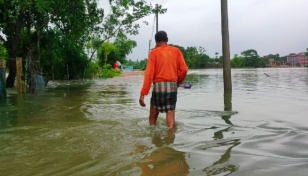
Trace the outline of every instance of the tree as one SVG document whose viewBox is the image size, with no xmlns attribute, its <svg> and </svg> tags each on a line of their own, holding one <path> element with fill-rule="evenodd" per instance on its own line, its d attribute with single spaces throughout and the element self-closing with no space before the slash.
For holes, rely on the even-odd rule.
<svg viewBox="0 0 308 176">
<path fill-rule="evenodd" d="M 0 59 L 7 58 L 7 54 L 8 56 L 7 51 L 6 49 L 1 42 L 0 43 Z"/>
<path fill-rule="evenodd" d="M 232 58 L 231 63 L 232 68 L 240 68 L 244 67 L 244 65 L 245 59 L 243 57 L 239 56 L 237 54 Z"/>
<path fill-rule="evenodd" d="M 260 58 L 256 50 L 254 49 L 250 49 L 246 50 L 241 53 L 244 58 L 245 58 L 245 67 L 259 67 L 258 62 L 259 58 Z"/>
<path fill-rule="evenodd" d="M 218 52 L 215 52 L 215 57 L 217 60 L 219 53 Z"/>
<path fill-rule="evenodd" d="M 95 30 L 94 26 L 100 23 L 103 16 L 103 10 L 98 8 L 96 0 L 82 0 L 68 1 L 56 0 L 52 1 L 38 0 L 34 1 L 10 0 L 0 0 L 0 27 L 7 39 L 1 36 L 1 40 L 4 41 L 5 45 L 8 49 L 10 59 L 9 64 L 9 75 L 7 79 L 7 87 L 13 87 L 16 74 L 16 64 L 14 60 L 18 53 L 27 53 L 27 50 L 17 50 L 20 48 L 26 48 L 20 46 L 20 37 L 23 29 L 27 29 L 27 35 L 32 35 L 31 40 L 28 44 L 30 49 L 35 49 L 34 56 L 40 62 L 42 50 L 41 45 L 41 41 L 46 34 L 49 34 L 49 31 L 56 31 L 57 35 L 56 36 L 61 43 L 61 47 L 56 49 L 61 49 L 62 61 L 65 62 L 67 78 L 70 79 L 70 71 L 76 66 L 75 63 L 80 63 L 73 60 L 73 58 L 83 58 L 83 44 L 85 40 L 92 31 Z M 78 57 L 74 57 L 76 53 Z"/>
<path fill-rule="evenodd" d="M 183 54 L 185 59 L 186 56 L 185 53 L 185 48 L 181 46 L 172 44 L 169 45 L 172 46 L 177 47 Z"/>
<path fill-rule="evenodd" d="M 113 52 L 116 56 L 118 53 L 118 48 L 115 47 L 114 44 L 111 43 L 107 41 L 105 41 L 99 48 L 99 52 L 98 52 L 99 57 L 98 57 L 101 62 L 102 65 L 106 65 L 107 63 L 108 57 L 111 52 Z"/>
<path fill-rule="evenodd" d="M 123 65 L 128 66 L 133 66 L 134 69 L 139 69 L 144 70 L 146 66 L 147 60 L 148 59 L 144 59 L 139 61 L 140 60 L 134 61 L 133 62 L 130 58 L 130 60 L 126 61 L 127 62 Z"/>
<path fill-rule="evenodd" d="M 258 57 L 259 56 L 256 50 L 254 49 L 249 49 L 247 50 L 246 50 L 241 53 L 245 58 L 249 58 Z"/>
<path fill-rule="evenodd" d="M 133 40 L 128 39 L 128 37 L 124 35 L 119 34 L 115 40 L 114 43 L 115 47 L 119 48 L 118 49 L 118 58 L 114 58 L 116 59 L 111 61 L 119 61 L 123 63 L 126 61 L 126 56 L 131 53 L 133 48 L 137 46 L 137 43 Z"/>
<path fill-rule="evenodd" d="M 210 58 L 206 53 L 206 52 L 205 48 L 201 47 L 198 47 L 190 46 L 186 48 L 183 47 L 178 45 L 172 45 L 171 43 L 171 46 L 177 47 L 182 53 L 187 64 L 189 68 L 194 68 L 192 69 L 199 68 L 205 68 L 208 62 L 210 62 L 211 59 Z"/>
<path fill-rule="evenodd" d="M 101 65 L 110 64 L 112 64 L 117 61 L 124 63 L 126 62 L 126 56 L 131 53 L 133 48 L 136 46 L 136 42 L 127 38 L 127 36 L 123 35 L 118 35 L 114 42 L 112 43 L 108 42 L 108 41 L 103 43 L 99 48 L 98 53 L 98 57 L 100 61 Z"/>
<path fill-rule="evenodd" d="M 208 62 L 210 62 L 211 59 L 210 58 L 206 53 L 206 51 L 203 47 L 199 47 L 198 49 L 198 53 L 196 57 L 197 67 L 197 68 L 201 69 L 199 68 L 205 68 Z"/>
<path fill-rule="evenodd" d="M 87 42 L 86 47 L 87 51 L 87 55 L 90 56 L 91 54 L 91 60 L 87 60 L 86 67 L 85 67 L 83 75 L 83 79 L 85 78 L 88 70 L 88 67 L 91 65 L 93 65 L 93 62 L 90 61 L 93 60 L 94 56 L 95 55 L 92 56 L 91 53 L 93 53 L 94 55 L 95 51 L 98 47 L 99 48 L 102 43 L 102 41 L 98 36 L 94 36 L 90 39 L 91 40 Z M 96 61 L 95 63 L 97 63 Z"/>
<path fill-rule="evenodd" d="M 66 72 L 65 65 L 63 56 L 64 51 L 63 46 L 65 41 L 62 41 L 60 37 L 61 35 L 60 31 L 56 30 L 49 30 L 47 31 L 42 33 L 42 37 L 40 41 L 40 47 L 41 51 L 40 52 L 41 58 L 40 62 L 42 69 L 43 71 L 44 69 L 45 76 L 53 80 L 58 79 L 63 79 L 63 74 L 64 76 Z"/>
<path fill-rule="evenodd" d="M 20 32 L 24 24 L 24 20 L 26 16 L 28 10 L 30 6 L 28 2 L 24 1 L 20 1 L 16 0 L 12 1 L 8 0 L 1 0 L 0 3 L 0 28 L 3 33 L 6 37 L 6 40 L 5 38 L 1 36 L 0 39 L 8 50 L 9 60 L 9 70 L 10 70 L 8 78 L 6 84 L 7 87 L 13 87 L 16 74 L 16 61 L 12 59 L 16 58 L 18 45 L 20 37 Z"/>
<path fill-rule="evenodd" d="M 189 68 L 197 68 L 197 63 L 198 65 L 197 61 L 198 49 L 195 47 L 187 47 L 184 52 L 183 54 Z"/>
<path fill-rule="evenodd" d="M 102 23 L 95 26 L 96 32 L 92 34 L 98 36 L 102 39 L 101 44 L 109 40 L 114 37 L 118 36 L 133 35 L 137 35 L 140 27 L 140 19 L 151 14 L 156 13 L 162 14 L 166 12 L 166 9 L 163 9 L 161 5 L 156 8 L 151 5 L 144 0 L 130 1 L 132 0 L 109 0 L 111 12 L 102 20 Z M 88 61 L 91 62 L 95 53 L 99 48 L 94 48 Z M 146 24 L 148 22 L 143 22 Z"/>
<path fill-rule="evenodd" d="M 86 69 L 91 61 L 100 45 L 106 41 L 110 40 L 119 35 L 136 35 L 140 26 L 140 19 L 154 12 L 154 8 L 144 0 L 138 0 L 134 1 L 126 0 L 109 0 L 111 12 L 105 16 L 104 10 L 98 7 L 97 0 L 80 0 L 70 1 L 56 0 L 52 1 L 40 0 L 31 1 L 15 0 L 0 0 L 0 29 L 4 35 L 0 35 L 0 40 L 8 50 L 9 59 L 9 76 L 7 80 L 7 87 L 13 87 L 16 74 L 16 63 L 13 59 L 19 56 L 26 58 L 28 50 L 31 50 L 31 54 L 34 59 L 42 64 L 43 69 L 53 78 L 60 78 L 65 76 L 68 79 L 72 79 L 77 78 L 86 73 Z M 85 45 L 89 40 L 95 37 L 101 40 L 92 45 L 92 50 L 90 54 L 90 59 L 86 59 L 85 49 Z M 165 13 L 167 9 L 162 9 L 161 6 L 157 9 L 159 13 Z M 135 46 L 133 42 L 127 40 L 128 46 Z M 120 53 L 131 52 L 128 47 Z"/>
<path fill-rule="evenodd" d="M 86 60 L 87 62 L 86 56 L 84 50 L 85 44 L 91 34 L 98 30 L 94 27 L 102 22 L 101 21 L 104 17 L 104 13 L 103 9 L 98 8 L 96 0 L 88 0 L 66 1 L 56 0 L 56 3 L 51 4 L 53 15 L 51 19 L 51 23 L 53 23 L 55 27 L 53 30 L 58 30 L 60 39 L 63 44 L 62 51 L 62 61 L 66 68 L 66 75 L 67 79 L 72 79 L 81 77 L 87 65 Z M 80 66 L 79 63 L 84 63 Z"/>
</svg>

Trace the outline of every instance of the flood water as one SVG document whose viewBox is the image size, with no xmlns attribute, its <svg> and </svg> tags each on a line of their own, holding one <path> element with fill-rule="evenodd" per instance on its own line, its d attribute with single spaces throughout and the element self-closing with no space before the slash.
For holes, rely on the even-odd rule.
<svg viewBox="0 0 308 176">
<path fill-rule="evenodd" d="M 0 106 L 0 175 L 11 176 L 57 175 L 62 176 L 72 175 L 123 176 L 145 176 L 154 175 L 161 176 L 188 175 L 221 176 L 225 175 L 246 176 L 307 176 L 308 166 L 308 68 L 281 68 L 269 69 L 232 69 L 233 89 L 232 99 L 224 99 L 222 69 L 190 70 L 186 82 L 191 82 L 193 86 L 189 89 L 179 88 L 177 108 L 176 112 L 177 128 L 175 132 L 168 130 L 165 124 L 165 114 L 160 114 L 156 128 L 148 125 L 148 112 L 150 95 L 146 97 L 147 108 L 141 108 L 138 103 L 139 93 L 143 79 L 143 75 L 115 78 L 104 80 L 61 82 L 50 82 L 47 89 L 36 96 L 28 95 L 18 95 L 15 90 L 8 90 L 8 97 L 6 102 L 2 102 Z"/>
</svg>

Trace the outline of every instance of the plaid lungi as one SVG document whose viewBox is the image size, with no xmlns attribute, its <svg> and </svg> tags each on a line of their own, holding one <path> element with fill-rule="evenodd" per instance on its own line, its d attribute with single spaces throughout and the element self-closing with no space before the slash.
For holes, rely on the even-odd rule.
<svg viewBox="0 0 308 176">
<path fill-rule="evenodd" d="M 156 82 L 158 83 L 154 83 L 151 100 L 151 106 L 152 106 L 160 112 L 167 112 L 171 110 L 175 110 L 177 99 L 177 89 L 178 87 L 176 82 Z"/>
</svg>

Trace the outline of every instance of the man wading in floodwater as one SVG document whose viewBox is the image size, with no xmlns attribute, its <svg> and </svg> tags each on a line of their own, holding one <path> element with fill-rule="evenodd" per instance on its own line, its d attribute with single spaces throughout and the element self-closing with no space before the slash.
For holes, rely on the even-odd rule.
<svg viewBox="0 0 308 176">
<path fill-rule="evenodd" d="M 171 46 L 167 44 L 168 40 L 167 33 L 163 31 L 160 31 L 155 34 L 156 47 L 150 52 L 146 68 L 143 85 L 140 94 L 139 102 L 142 107 L 145 107 L 144 96 L 148 94 L 151 87 L 152 83 L 154 84 L 152 95 L 150 103 L 149 125 L 156 125 L 156 122 L 159 112 L 166 112 L 166 123 L 169 128 L 175 128 L 175 111 L 177 99 L 177 92 L 178 86 L 184 82 L 188 69 L 183 56 L 181 52 L 178 48 Z"/>
</svg>

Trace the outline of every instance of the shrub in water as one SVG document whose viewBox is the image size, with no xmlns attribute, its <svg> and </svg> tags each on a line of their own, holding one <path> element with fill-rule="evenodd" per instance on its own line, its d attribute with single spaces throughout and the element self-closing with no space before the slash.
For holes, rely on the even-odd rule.
<svg viewBox="0 0 308 176">
<path fill-rule="evenodd" d="M 104 79 L 108 78 L 112 78 L 118 76 L 122 75 L 121 74 L 121 70 L 117 69 L 113 69 L 111 65 L 109 64 L 105 64 L 107 65 L 103 66 L 103 69 L 101 74 L 101 78 L 105 78 Z"/>
</svg>

